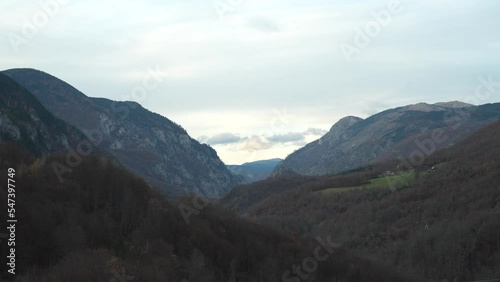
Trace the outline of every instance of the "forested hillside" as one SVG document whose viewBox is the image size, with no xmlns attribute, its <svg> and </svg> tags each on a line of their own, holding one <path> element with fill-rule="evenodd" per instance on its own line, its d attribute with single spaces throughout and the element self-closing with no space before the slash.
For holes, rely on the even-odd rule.
<svg viewBox="0 0 500 282">
<path fill-rule="evenodd" d="M 177 205 L 172 205 L 157 192 L 149 188 L 144 181 L 117 166 L 113 161 L 100 157 L 88 157 L 68 175 L 63 183 L 59 182 L 50 165 L 54 161 L 61 161 L 61 157 L 55 156 L 39 161 L 26 151 L 14 145 L 2 143 L 0 147 L 0 172 L 6 176 L 8 168 L 15 168 L 16 209 L 18 218 L 16 260 L 17 281 L 75 282 L 86 281 L 180 281 L 301 281 L 293 271 L 300 274 L 303 281 L 409 281 L 394 272 L 353 256 L 341 249 L 330 246 L 328 237 L 303 239 L 287 235 L 280 231 L 242 220 L 226 211 L 221 211 L 209 205 L 186 217 L 185 209 L 195 209 L 194 199 L 186 198 Z M 6 201 L 7 188 L 5 184 L 0 184 L 0 200 Z M 7 259 L 2 255 L 0 263 L 5 269 Z M 6 245 L 1 244 L 1 253 L 6 253 Z M 321 261 L 310 260 L 320 254 Z M 2 212 L 2 223 L 7 220 Z M 8 273 L 2 279 L 10 277 Z"/>
<path fill-rule="evenodd" d="M 500 139 L 500 123 L 497 122 L 471 136 L 451 149 L 441 151 L 426 160 L 422 166 L 409 170 L 405 169 L 396 162 L 363 168 L 359 171 L 337 176 L 325 177 L 297 185 L 289 184 L 290 189 L 282 189 L 270 197 L 255 201 L 258 197 L 246 197 L 254 193 L 245 189 L 259 191 L 259 187 L 241 187 L 236 189 L 221 202 L 259 222 L 301 235 L 323 236 L 331 233 L 333 241 L 348 249 L 415 276 L 423 276 L 434 281 L 467 281 L 492 279 L 500 277 L 500 150 L 498 143 Z M 278 178 L 254 185 L 264 187 L 272 183 L 280 183 Z M 235 201 L 246 205 L 231 206 Z"/>
</svg>

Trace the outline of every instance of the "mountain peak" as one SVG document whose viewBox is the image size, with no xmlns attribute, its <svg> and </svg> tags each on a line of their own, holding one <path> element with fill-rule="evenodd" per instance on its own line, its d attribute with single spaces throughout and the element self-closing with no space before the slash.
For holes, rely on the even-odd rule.
<svg viewBox="0 0 500 282">
<path fill-rule="evenodd" d="M 403 109 L 413 111 L 426 112 L 441 111 L 445 110 L 445 108 L 434 104 L 430 104 L 421 102 L 421 103 L 412 104 L 407 106 L 403 107 Z"/>
<path fill-rule="evenodd" d="M 440 102 L 433 104 L 441 107 L 450 108 L 458 108 L 473 107 L 474 105 L 467 103 L 459 101 L 451 101 L 447 102 Z"/>
<path fill-rule="evenodd" d="M 432 104 L 424 103 L 424 102 L 413 104 L 407 106 L 401 107 L 405 110 L 418 111 L 423 112 L 444 111 L 450 109 L 464 108 L 469 107 L 473 107 L 474 105 L 466 103 L 459 101 L 449 101 L 447 102 L 440 102 Z"/>
<path fill-rule="evenodd" d="M 330 132 L 341 131 L 353 125 L 358 122 L 363 120 L 364 119 L 354 116 L 347 116 L 343 118 L 342 118 L 331 127 Z"/>
<path fill-rule="evenodd" d="M 332 126 L 330 130 L 325 136 L 330 142 L 330 143 L 339 141 L 341 138 L 350 127 L 359 122 L 363 120 L 361 118 L 353 116 L 348 116 L 341 119 L 336 123 Z"/>
</svg>

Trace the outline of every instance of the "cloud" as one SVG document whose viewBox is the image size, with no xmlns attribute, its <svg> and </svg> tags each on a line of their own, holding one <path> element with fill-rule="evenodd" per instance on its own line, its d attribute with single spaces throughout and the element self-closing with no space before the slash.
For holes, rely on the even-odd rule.
<svg viewBox="0 0 500 282">
<path fill-rule="evenodd" d="M 254 17 L 247 20 L 247 26 L 253 29 L 263 32 L 279 32 L 282 30 L 281 29 L 277 23 L 269 18 L 263 17 Z"/>
<path fill-rule="evenodd" d="M 303 133 L 297 133 L 289 132 L 291 133 L 282 134 L 278 134 L 268 137 L 267 139 L 272 142 L 283 143 L 290 142 L 294 142 L 301 141 L 305 138 Z"/>
<path fill-rule="evenodd" d="M 242 137 L 230 132 L 220 133 L 212 136 L 202 135 L 196 139 L 201 143 L 205 143 L 213 146 L 220 145 L 231 145 L 228 147 L 224 146 L 227 150 L 234 151 L 242 150 L 250 152 L 262 151 L 277 147 L 290 146 L 301 147 L 308 143 L 305 137 L 324 135 L 327 131 L 322 129 L 314 128 L 310 128 L 301 132 L 292 132 L 281 134 L 276 134 L 269 136 L 265 134 L 261 135 L 254 135 Z"/>
<path fill-rule="evenodd" d="M 242 150 L 251 151 L 265 150 L 270 148 L 274 145 L 270 142 L 269 142 L 258 136 L 253 136 L 244 139 L 240 147 Z"/>
<path fill-rule="evenodd" d="M 304 135 L 310 135 L 321 136 L 325 135 L 328 131 L 328 130 L 316 128 L 310 128 L 304 132 Z"/>
<path fill-rule="evenodd" d="M 276 134 L 271 136 L 266 139 L 269 141 L 275 143 L 284 143 L 293 142 L 294 145 L 299 145 L 297 144 L 303 145 L 307 143 L 306 141 L 305 143 L 306 136 L 311 136 L 309 135 L 318 136 L 322 136 L 328 132 L 327 130 L 316 128 L 310 128 L 303 132 L 291 132 L 284 134 Z"/>
<path fill-rule="evenodd" d="M 206 138 L 206 136 L 202 136 L 197 139 L 199 140 L 203 138 L 205 139 L 204 142 L 210 145 L 219 145 L 235 143 L 239 142 L 242 138 L 232 133 L 226 132 L 227 133 L 223 133 L 217 134 L 209 138 Z"/>
<path fill-rule="evenodd" d="M 200 143 L 206 143 L 209 138 L 208 136 L 204 135 L 200 136 L 195 139 Z"/>
</svg>

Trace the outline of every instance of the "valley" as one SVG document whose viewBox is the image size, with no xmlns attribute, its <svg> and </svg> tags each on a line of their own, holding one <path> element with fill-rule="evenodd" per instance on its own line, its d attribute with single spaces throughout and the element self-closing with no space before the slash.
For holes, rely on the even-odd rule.
<svg viewBox="0 0 500 282">
<path fill-rule="evenodd" d="M 225 166 L 214 149 L 191 138 L 181 126 L 132 102 L 118 102 L 100 98 L 90 98 L 64 82 L 43 72 L 29 69 L 16 69 L 0 74 L 0 105 L 2 120 L 0 127 L 0 169 L 5 172 L 11 169 L 16 171 L 16 211 L 23 224 L 16 224 L 16 274 L 21 281 L 104 281 L 115 278 L 117 273 L 138 281 L 468 281 L 500 276 L 500 206 L 499 173 L 500 103 L 475 106 L 456 102 L 412 105 L 387 110 L 364 119 L 349 117 L 341 119 L 322 137 L 282 159 L 275 159 Z M 6 199 L 8 188 L 2 184 L 0 196 Z M 116 113 L 115 106 L 128 111 Z M 1 253 L 8 251 L 5 245 L 1 245 Z"/>
<path fill-rule="evenodd" d="M 0 163 L 0 282 L 500 282 L 500 32 L 500 1 L 375 0 L 299 1 L 282 0 L 86 1 L 48 0 L 26 1 L 0 1 Z"/>
<path fill-rule="evenodd" d="M 287 189 L 280 189 L 268 197 L 249 197 L 248 189 L 259 190 L 259 186 L 265 187 L 265 182 L 253 187 L 236 188 L 221 201 L 223 205 L 236 211 L 246 218 L 302 236 L 330 236 L 333 242 L 358 254 L 386 264 L 418 277 L 424 277 L 433 281 L 444 279 L 456 279 L 470 280 L 498 275 L 498 271 L 500 192 L 498 188 L 499 146 L 492 146 L 500 136 L 500 122 L 485 127 L 451 148 L 437 152 L 415 169 L 392 173 L 386 167 L 397 167 L 397 161 L 370 166 L 342 175 L 317 178 L 295 185 L 288 185 L 282 182 Z"/>
</svg>

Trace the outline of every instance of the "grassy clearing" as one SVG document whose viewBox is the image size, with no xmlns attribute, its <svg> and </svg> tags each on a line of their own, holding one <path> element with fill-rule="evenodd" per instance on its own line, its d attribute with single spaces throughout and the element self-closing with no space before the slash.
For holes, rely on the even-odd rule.
<svg viewBox="0 0 500 282">
<path fill-rule="evenodd" d="M 413 170 L 405 171 L 399 172 L 394 175 L 388 176 L 384 175 L 377 178 L 371 179 L 369 183 L 363 185 L 350 187 L 346 187 L 328 188 L 317 192 L 322 194 L 320 195 L 325 195 L 350 191 L 356 190 L 369 189 L 385 189 L 398 190 L 402 188 L 407 187 L 416 180 L 418 173 Z"/>
</svg>

